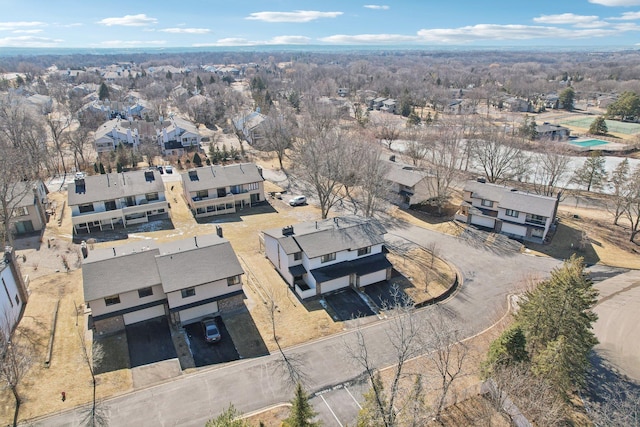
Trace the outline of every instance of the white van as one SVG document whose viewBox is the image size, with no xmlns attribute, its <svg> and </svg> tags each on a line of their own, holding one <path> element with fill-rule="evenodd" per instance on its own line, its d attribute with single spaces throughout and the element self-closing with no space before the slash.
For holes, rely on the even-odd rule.
<svg viewBox="0 0 640 427">
<path fill-rule="evenodd" d="M 297 196 L 289 200 L 289 204 L 292 206 L 304 205 L 307 201 L 305 196 Z"/>
</svg>

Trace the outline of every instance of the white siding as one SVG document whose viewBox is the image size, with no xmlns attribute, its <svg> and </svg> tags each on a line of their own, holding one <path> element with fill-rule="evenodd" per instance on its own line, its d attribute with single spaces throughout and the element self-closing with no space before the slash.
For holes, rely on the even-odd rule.
<svg viewBox="0 0 640 427">
<path fill-rule="evenodd" d="M 242 290 L 242 284 L 227 286 L 227 280 L 225 279 L 195 287 L 195 295 L 190 297 L 182 298 L 181 291 L 171 292 L 167 295 L 169 306 L 171 308 L 179 307 L 200 301 L 215 297 L 220 296 L 237 291 Z"/>
<path fill-rule="evenodd" d="M 179 311 L 180 320 L 182 325 L 193 323 L 203 317 L 208 315 L 218 313 L 218 306 L 216 301 L 210 303 L 188 309 Z"/>
<path fill-rule="evenodd" d="M 127 309 L 146 304 L 151 302 L 160 300 L 166 298 L 161 285 L 155 285 L 152 287 L 153 291 L 153 295 L 141 298 L 140 298 L 137 290 L 118 294 L 120 298 L 120 303 L 106 306 L 103 298 L 91 301 L 89 301 L 93 317 L 118 311 Z"/>
<path fill-rule="evenodd" d="M 527 228 L 523 226 L 515 225 L 516 224 L 503 223 L 502 226 L 501 232 L 504 233 L 516 235 L 521 236 L 526 236 L 527 232 Z"/>
<path fill-rule="evenodd" d="M 5 318 L 8 321 L 10 330 L 17 323 L 20 312 L 24 303 L 21 299 L 18 293 L 18 286 L 9 267 L 8 266 L 0 271 L 0 316 L 2 316 L 0 319 L 0 325 L 5 322 Z M 16 297 L 18 297 L 18 301 L 16 301 Z"/>
<path fill-rule="evenodd" d="M 161 316 L 165 316 L 164 304 L 156 306 L 126 314 L 123 315 L 124 324 L 128 325 Z"/>
</svg>

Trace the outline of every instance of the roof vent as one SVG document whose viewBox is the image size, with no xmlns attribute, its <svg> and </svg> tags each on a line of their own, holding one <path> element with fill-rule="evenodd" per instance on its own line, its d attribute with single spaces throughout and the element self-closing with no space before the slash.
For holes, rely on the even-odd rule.
<svg viewBox="0 0 640 427">
<path fill-rule="evenodd" d="M 294 229 L 293 225 L 289 225 L 291 226 L 284 227 L 282 228 L 282 232 L 283 236 L 289 236 L 294 234 Z"/>
</svg>

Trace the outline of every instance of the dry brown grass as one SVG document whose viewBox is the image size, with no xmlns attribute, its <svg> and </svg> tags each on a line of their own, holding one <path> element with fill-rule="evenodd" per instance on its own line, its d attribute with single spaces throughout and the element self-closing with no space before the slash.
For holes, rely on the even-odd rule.
<svg viewBox="0 0 640 427">
<path fill-rule="evenodd" d="M 281 427 L 283 420 L 289 416 L 290 410 L 290 404 L 283 404 L 268 409 L 264 411 L 246 416 L 245 418 L 250 424 L 256 426 L 262 423 L 266 427 Z"/>
<path fill-rule="evenodd" d="M 402 288 L 412 299 L 416 303 L 420 303 L 438 296 L 445 292 L 453 283 L 455 278 L 455 273 L 448 264 L 437 257 L 437 253 L 432 259 L 431 253 L 424 249 L 420 248 L 410 250 L 407 254 L 388 253 L 388 258 L 394 266 L 394 267 L 406 280 L 400 282 Z"/>
<path fill-rule="evenodd" d="M 396 218 L 407 222 L 411 224 L 435 231 L 454 236 L 459 236 L 464 230 L 464 225 L 452 220 L 445 220 L 441 218 L 434 218 L 417 212 L 411 211 L 411 213 L 394 206 L 387 212 L 392 216 Z"/>
</svg>

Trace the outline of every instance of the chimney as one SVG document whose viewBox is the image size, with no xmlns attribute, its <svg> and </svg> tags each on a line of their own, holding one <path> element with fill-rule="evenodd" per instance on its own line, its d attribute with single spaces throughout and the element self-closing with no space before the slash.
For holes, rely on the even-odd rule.
<svg viewBox="0 0 640 427">
<path fill-rule="evenodd" d="M 194 236 L 194 241 L 196 249 L 198 247 L 197 236 Z"/>
<path fill-rule="evenodd" d="M 16 282 L 17 287 L 20 299 L 23 304 L 23 309 L 28 300 L 28 293 L 26 284 L 17 264 L 14 248 L 10 246 L 5 246 L 4 253 L 4 261 L 8 266 Z M 19 316 L 22 317 L 22 311 Z"/>
<path fill-rule="evenodd" d="M 221 238 L 223 238 L 223 231 L 221 226 L 217 225 L 216 226 L 216 234 Z"/>
<path fill-rule="evenodd" d="M 289 236 L 294 234 L 294 229 L 293 225 L 289 225 L 291 226 L 284 227 L 282 228 L 282 232 L 283 236 Z"/>
<path fill-rule="evenodd" d="M 81 243 L 81 251 L 83 258 L 85 258 L 86 259 L 88 255 L 88 249 L 86 241 L 83 240 Z"/>
</svg>

